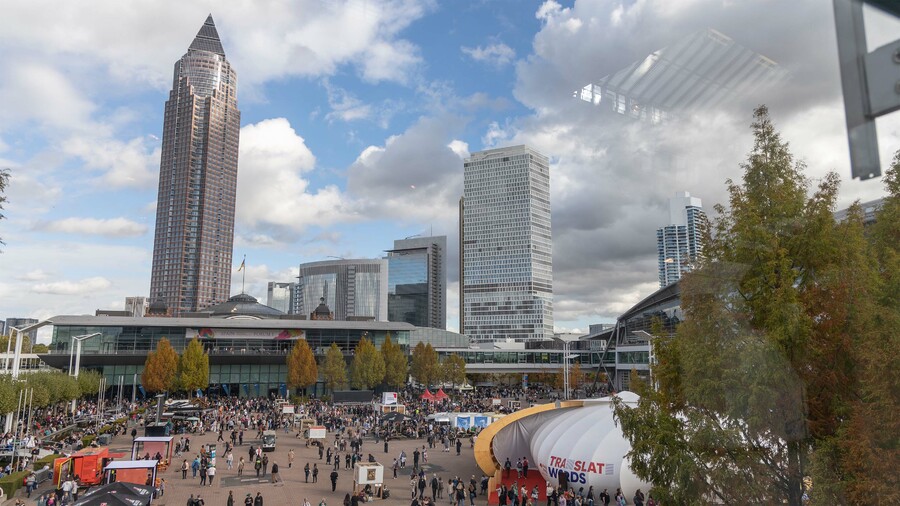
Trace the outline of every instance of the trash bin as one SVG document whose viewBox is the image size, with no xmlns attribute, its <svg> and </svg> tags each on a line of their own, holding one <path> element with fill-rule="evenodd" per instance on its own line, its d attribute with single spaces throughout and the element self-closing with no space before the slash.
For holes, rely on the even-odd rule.
<svg viewBox="0 0 900 506">
<path fill-rule="evenodd" d="M 111 435 L 109 434 L 100 434 L 96 439 L 98 445 L 109 445 L 111 440 Z"/>
</svg>

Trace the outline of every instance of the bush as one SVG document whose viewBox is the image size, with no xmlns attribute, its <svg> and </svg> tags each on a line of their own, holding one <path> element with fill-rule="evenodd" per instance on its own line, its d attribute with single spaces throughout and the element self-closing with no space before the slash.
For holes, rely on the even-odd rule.
<svg viewBox="0 0 900 506">
<path fill-rule="evenodd" d="M 13 473 L 2 478 L 0 478 L 0 488 L 2 488 L 8 498 L 11 498 L 16 491 L 24 486 L 23 481 L 31 471 L 20 471 L 22 472 Z"/>
<path fill-rule="evenodd" d="M 86 436 L 81 439 L 83 447 L 87 447 L 94 441 L 95 437 L 95 435 L 90 435 Z"/>
<path fill-rule="evenodd" d="M 33 469 L 36 470 L 42 469 L 46 465 L 51 466 L 56 458 L 63 457 L 59 454 L 51 454 L 35 461 L 33 465 Z"/>
</svg>

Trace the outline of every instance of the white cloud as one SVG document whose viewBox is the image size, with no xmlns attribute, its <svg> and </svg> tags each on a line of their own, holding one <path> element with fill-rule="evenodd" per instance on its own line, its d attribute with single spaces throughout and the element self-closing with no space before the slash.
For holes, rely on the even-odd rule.
<svg viewBox="0 0 900 506">
<path fill-rule="evenodd" d="M 501 42 L 490 44 L 486 46 L 468 47 L 461 47 L 462 52 L 478 62 L 487 63 L 496 67 L 502 67 L 512 62 L 515 58 L 515 52 L 511 47 Z"/>
<path fill-rule="evenodd" d="M 463 122 L 459 118 L 448 116 L 421 118 L 401 134 L 388 137 L 383 146 L 368 146 L 348 169 L 347 193 L 353 198 L 368 217 L 427 223 L 441 224 L 441 228 L 450 228 L 448 223 L 455 222 L 458 198 L 462 195 L 462 163 L 455 149 L 461 149 L 460 143 L 453 143 L 456 130 L 461 129 Z"/>
<path fill-rule="evenodd" d="M 32 292 L 40 294 L 63 295 L 76 295 L 88 293 L 109 288 L 112 284 L 109 280 L 103 277 L 92 277 L 76 281 L 62 281 L 36 284 L 32 288 Z"/>
<path fill-rule="evenodd" d="M 41 269 L 36 269 L 17 277 L 17 279 L 24 281 L 42 281 L 51 276 Z"/>
<path fill-rule="evenodd" d="M 84 163 L 84 167 L 103 172 L 101 184 L 115 188 L 127 187 L 151 188 L 156 186 L 161 150 L 148 145 L 144 138 L 135 138 L 125 142 L 108 137 L 104 138 L 93 135 L 75 135 L 62 142 L 62 151 L 68 155 L 80 158 Z"/>
<path fill-rule="evenodd" d="M 122 217 L 108 219 L 82 218 L 72 217 L 40 224 L 37 228 L 44 231 L 84 235 L 97 235 L 115 237 L 140 236 L 147 232 L 147 226 Z"/>
<path fill-rule="evenodd" d="M 461 160 L 469 156 L 469 147 L 467 143 L 457 139 L 455 139 L 449 143 L 447 147 L 457 155 Z"/>
<path fill-rule="evenodd" d="M 316 159 L 303 140 L 285 118 L 276 118 L 245 126 L 241 129 L 240 162 L 236 211 L 237 221 L 243 226 L 253 229 L 271 229 L 284 237 L 288 243 L 296 240 L 296 234 L 312 226 L 329 226 L 339 222 L 359 220 L 352 205 L 336 186 L 330 185 L 314 190 L 310 189 L 309 181 L 302 175 L 315 169 Z"/>
<path fill-rule="evenodd" d="M 332 85 L 328 80 L 324 80 L 323 84 L 327 92 L 328 103 L 332 110 L 325 117 L 328 121 L 339 120 L 348 122 L 357 120 L 368 119 L 372 116 L 373 110 L 372 106 L 364 103 L 356 97 L 342 88 Z"/>
</svg>

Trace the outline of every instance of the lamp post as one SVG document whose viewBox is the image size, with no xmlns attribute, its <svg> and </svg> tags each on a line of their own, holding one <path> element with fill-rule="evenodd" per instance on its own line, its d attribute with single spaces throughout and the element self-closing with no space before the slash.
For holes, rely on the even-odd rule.
<svg viewBox="0 0 900 506">
<path fill-rule="evenodd" d="M 70 337 L 75 343 L 75 362 L 74 369 L 70 369 L 70 375 L 73 375 L 77 379 L 80 369 L 80 357 L 82 349 L 82 343 L 84 340 L 103 334 L 100 332 L 95 332 L 93 333 Z M 70 354 L 72 353 L 72 349 L 70 347 Z M 70 366 L 71 364 L 71 355 L 70 357 Z"/>
<path fill-rule="evenodd" d="M 49 324 L 54 323 L 50 320 L 46 320 L 20 328 L 11 327 L 12 332 L 10 334 L 9 339 L 12 340 L 14 335 L 17 336 L 13 361 L 12 368 L 12 378 L 18 378 L 20 367 L 22 348 L 22 334 Z M 5 370 L 9 369 L 8 363 L 9 345 L 8 341 L 6 364 Z"/>
</svg>

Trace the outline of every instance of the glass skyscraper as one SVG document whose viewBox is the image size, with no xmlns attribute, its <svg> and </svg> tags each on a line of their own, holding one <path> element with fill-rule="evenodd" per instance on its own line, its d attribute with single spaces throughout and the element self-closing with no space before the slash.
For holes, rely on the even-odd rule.
<svg viewBox="0 0 900 506">
<path fill-rule="evenodd" d="M 394 241 L 394 248 L 387 252 L 388 270 L 388 320 L 398 322 L 407 322 L 420 327 L 428 327 L 446 329 L 446 236 L 409 238 Z"/>
<path fill-rule="evenodd" d="M 692 269 L 701 252 L 701 223 L 706 219 L 706 215 L 702 208 L 701 198 L 693 197 L 687 192 L 676 192 L 674 197 L 669 199 L 669 224 L 657 230 L 658 267 L 659 287 L 663 288 L 679 280 L 683 273 Z"/>
<path fill-rule="evenodd" d="M 552 249 L 549 168 L 548 158 L 525 145 L 474 152 L 464 163 L 464 197 L 461 204 L 462 246 L 461 296 L 463 300 L 462 333 L 475 340 L 482 341 L 502 339 L 534 339 L 553 338 L 552 281 Z"/>
<path fill-rule="evenodd" d="M 287 314 L 291 314 L 291 301 L 292 293 L 294 289 L 295 283 L 277 282 L 268 282 L 267 289 L 267 298 L 266 305 Z"/>
<path fill-rule="evenodd" d="M 292 309 L 290 313 L 309 316 L 320 303 L 320 299 L 324 297 L 325 302 L 334 313 L 334 320 L 361 319 L 373 319 L 377 321 L 388 321 L 387 300 L 387 259 L 361 259 L 357 260 L 334 260 L 300 264 L 298 280 L 292 295 Z"/>
<path fill-rule="evenodd" d="M 237 77 L 226 57 L 211 15 L 203 25 L 184 56 L 175 63 L 173 83 L 165 108 L 150 296 L 151 301 L 164 301 L 173 316 L 195 311 L 227 300 L 230 292 L 240 117 L 236 99 Z"/>
</svg>

